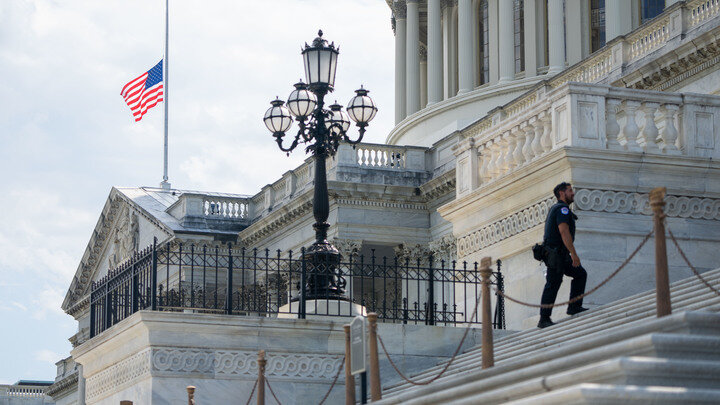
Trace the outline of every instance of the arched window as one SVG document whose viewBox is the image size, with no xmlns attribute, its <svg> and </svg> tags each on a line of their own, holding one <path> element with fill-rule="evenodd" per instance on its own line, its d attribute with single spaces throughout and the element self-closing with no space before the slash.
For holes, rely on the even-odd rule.
<svg viewBox="0 0 720 405">
<path fill-rule="evenodd" d="M 525 70 L 524 51 L 524 0 L 514 0 L 514 48 L 515 72 L 518 73 Z"/>
<path fill-rule="evenodd" d="M 605 5 L 605 0 L 590 0 L 590 27 L 591 53 L 596 51 L 605 46 L 606 40 Z"/>
</svg>

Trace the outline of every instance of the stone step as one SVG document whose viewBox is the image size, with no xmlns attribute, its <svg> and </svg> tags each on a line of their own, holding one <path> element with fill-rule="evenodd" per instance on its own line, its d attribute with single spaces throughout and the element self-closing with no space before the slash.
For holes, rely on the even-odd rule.
<svg viewBox="0 0 720 405">
<path fill-rule="evenodd" d="M 621 357 L 594 363 L 581 367 L 549 375 L 545 375 L 506 385 L 494 390 L 477 390 L 477 394 L 460 397 L 456 393 L 450 402 L 460 404 L 474 404 L 481 403 L 485 405 L 500 404 L 574 386 L 579 382 L 588 383 L 622 385 L 703 388 L 715 389 L 720 386 L 720 361 L 676 359 L 664 359 L 637 356 L 639 357 Z"/>
<path fill-rule="evenodd" d="M 720 314 L 705 312 L 688 312 L 674 314 L 658 319 L 651 319 L 630 325 L 613 332 L 574 341 L 567 344 L 548 348 L 526 356 L 519 356 L 486 370 L 481 370 L 477 365 L 473 368 L 451 376 L 446 376 L 427 386 L 398 390 L 384 393 L 383 403 L 440 403 L 478 392 L 477 388 L 483 391 L 499 388 L 509 383 L 574 369 L 580 366 L 621 356 L 639 356 L 682 359 L 703 359 L 719 361 L 720 351 Z"/>
<path fill-rule="evenodd" d="M 707 405 L 720 403 L 720 389 L 689 389 L 677 387 L 657 387 L 621 386 L 605 384 L 595 384 L 587 383 L 563 389 L 508 403 L 508 405 L 554 405 L 558 404 L 569 405 L 615 405 L 619 404 L 638 405 L 652 404 L 657 405 Z"/>
<path fill-rule="evenodd" d="M 573 338 L 584 338 L 594 333 L 607 333 L 609 328 L 625 325 L 655 316 L 655 292 L 645 292 L 589 311 L 579 316 L 563 320 L 551 328 L 526 330 L 496 340 L 496 364 L 514 356 L 527 354 L 536 350 L 543 350 L 552 345 L 561 343 Z M 694 277 L 674 282 L 670 288 L 674 311 L 704 309 L 720 311 L 720 298 Z M 480 362 L 480 347 L 478 346 L 458 357 L 443 379 L 453 374 L 477 367 Z M 438 365 L 415 375 L 415 379 L 434 375 L 444 366 L 445 361 Z M 704 276 L 711 284 L 720 280 L 720 269 L 704 273 Z M 387 388 L 387 392 L 391 393 L 411 386 L 401 382 Z"/>
<path fill-rule="evenodd" d="M 655 291 L 648 291 L 588 311 L 578 316 L 561 320 L 556 327 L 545 329 L 533 329 L 506 336 L 497 342 L 497 347 L 501 347 L 503 344 L 516 343 L 518 338 L 533 340 L 535 336 L 551 330 L 556 329 L 570 320 L 576 320 L 575 326 L 579 326 L 586 322 L 591 323 L 597 322 L 597 317 L 622 314 L 626 316 L 640 309 L 645 312 L 655 313 Z M 715 297 L 720 303 L 720 298 L 694 277 L 671 284 L 671 300 L 677 310 L 682 310 L 688 299 L 692 299 L 699 294 L 709 298 Z M 707 278 L 709 282 L 720 282 L 720 269 L 709 272 Z M 467 352 L 479 350 L 479 346 Z"/>
</svg>

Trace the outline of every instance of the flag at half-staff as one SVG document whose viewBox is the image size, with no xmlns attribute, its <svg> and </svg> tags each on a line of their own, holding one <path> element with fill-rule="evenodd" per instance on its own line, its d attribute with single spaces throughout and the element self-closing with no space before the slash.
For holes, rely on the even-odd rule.
<svg viewBox="0 0 720 405">
<path fill-rule="evenodd" d="M 135 121 L 140 121 L 146 112 L 163 100 L 164 93 L 163 70 L 163 60 L 162 60 L 148 71 L 126 84 L 121 91 L 122 96 L 132 111 Z"/>
</svg>

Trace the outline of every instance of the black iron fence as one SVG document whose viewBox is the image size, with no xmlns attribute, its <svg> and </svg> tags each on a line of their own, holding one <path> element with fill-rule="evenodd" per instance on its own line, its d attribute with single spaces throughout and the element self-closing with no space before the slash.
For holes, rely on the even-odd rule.
<svg viewBox="0 0 720 405">
<path fill-rule="evenodd" d="M 155 244 L 138 253 L 97 282 L 93 283 L 91 297 L 91 337 L 96 335 L 139 310 L 184 311 L 245 315 L 304 318 L 308 315 L 335 316 L 353 316 L 366 312 L 377 312 L 381 322 L 406 323 L 452 326 L 481 323 L 479 311 L 470 319 L 480 294 L 481 281 L 477 264 L 435 261 L 431 255 L 424 260 L 405 260 L 371 257 L 349 258 L 330 269 L 306 259 L 303 250 L 299 256 L 290 251 L 286 253 L 226 246 L 197 246 L 171 242 L 159 246 Z M 344 300 L 328 299 L 314 290 L 313 279 L 335 273 L 340 288 L 345 291 Z M 504 303 L 499 295 L 495 304 L 494 328 L 505 328 Z M 503 278 L 499 264 L 491 282 L 503 291 Z"/>
</svg>

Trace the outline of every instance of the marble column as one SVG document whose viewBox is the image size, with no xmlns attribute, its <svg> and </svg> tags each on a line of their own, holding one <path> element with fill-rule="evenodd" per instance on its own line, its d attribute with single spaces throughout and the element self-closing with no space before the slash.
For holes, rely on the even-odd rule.
<svg viewBox="0 0 720 405">
<path fill-rule="evenodd" d="M 444 74 L 443 78 L 444 86 L 444 99 L 454 97 L 457 93 L 457 82 L 456 78 L 457 64 L 457 26 L 454 18 L 455 0 L 444 0 L 442 13 L 443 15 L 443 44 Z"/>
<path fill-rule="evenodd" d="M 619 36 L 629 33 L 632 29 L 632 6 L 634 2 L 627 0 L 606 0 L 605 4 L 606 26 L 606 43 Z"/>
<path fill-rule="evenodd" d="M 548 73 L 553 74 L 562 71 L 565 67 L 565 41 L 564 34 L 563 11 L 563 0 L 548 0 L 548 31 L 549 53 L 549 66 Z"/>
<path fill-rule="evenodd" d="M 498 0 L 488 0 L 488 42 L 489 70 L 489 80 L 492 84 L 499 80 L 498 62 L 499 48 L 498 25 Z"/>
<path fill-rule="evenodd" d="M 514 40 L 514 19 L 513 12 L 514 2 L 511 0 L 500 0 L 498 4 L 499 43 L 499 82 L 505 82 L 513 80 L 515 75 Z"/>
<path fill-rule="evenodd" d="M 428 70 L 427 55 L 427 51 L 425 47 L 421 47 L 420 50 L 420 88 L 419 92 L 420 96 L 420 110 L 426 107 L 428 100 Z"/>
<path fill-rule="evenodd" d="M 537 8 L 536 4 L 537 0 L 524 0 L 524 43 L 525 65 L 525 77 L 531 77 L 536 76 L 538 63 L 537 62 L 537 44 L 538 38 L 536 34 L 536 24 L 537 18 L 536 14 Z"/>
<path fill-rule="evenodd" d="M 406 114 L 409 116 L 420 110 L 420 65 L 419 16 L 419 0 L 407 0 L 407 37 L 406 60 Z"/>
<path fill-rule="evenodd" d="M 481 0 L 472 0 L 472 24 L 473 30 L 472 31 L 473 38 L 472 54 L 473 66 L 473 88 L 474 88 L 482 84 L 482 79 L 480 79 L 483 61 L 479 57 L 483 45 L 480 40 L 481 32 L 480 33 L 481 26 L 480 6 Z"/>
<path fill-rule="evenodd" d="M 427 30 L 428 36 L 427 40 L 428 44 L 427 51 L 427 77 L 428 105 L 441 101 L 443 98 L 443 61 L 442 38 L 442 17 L 441 0 L 428 0 L 428 15 Z"/>
<path fill-rule="evenodd" d="M 565 33 L 566 37 L 566 49 L 568 65 L 572 65 L 582 60 L 583 58 L 583 22 L 582 1 L 568 1 L 565 3 L 566 21 Z"/>
<path fill-rule="evenodd" d="M 406 23 L 406 13 L 404 1 L 396 1 L 394 5 L 395 31 L 395 124 L 397 124 L 406 117 Z"/>
<path fill-rule="evenodd" d="M 473 11 L 472 4 L 472 0 L 458 0 L 458 55 L 459 89 L 458 94 L 468 92 L 473 89 L 473 75 L 474 71 L 473 54 L 473 33 L 474 33 L 472 21 L 473 21 L 472 15 Z"/>
</svg>

